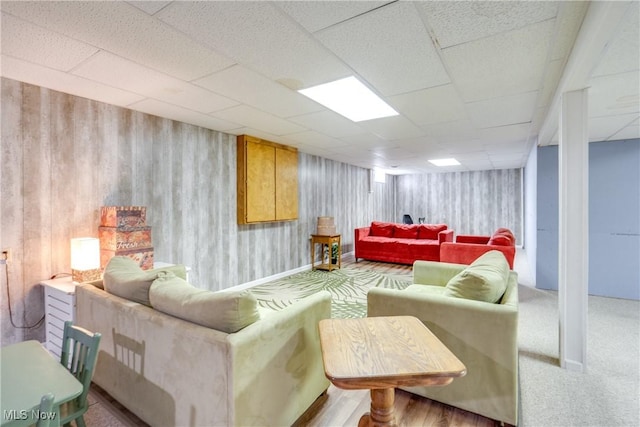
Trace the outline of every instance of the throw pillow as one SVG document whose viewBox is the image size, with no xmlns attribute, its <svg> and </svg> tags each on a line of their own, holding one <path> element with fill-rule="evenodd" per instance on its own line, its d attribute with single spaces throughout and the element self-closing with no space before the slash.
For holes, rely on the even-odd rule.
<svg viewBox="0 0 640 427">
<path fill-rule="evenodd" d="M 393 237 L 394 227 L 394 223 L 379 222 L 375 221 L 371 223 L 370 232 L 371 236 L 388 237 Z"/>
<path fill-rule="evenodd" d="M 420 224 L 418 231 L 418 238 L 423 239 L 438 240 L 438 234 L 442 231 L 447 229 L 447 224 Z"/>
<path fill-rule="evenodd" d="M 260 317 L 256 297 L 247 290 L 239 291 L 213 292 L 208 290 L 196 288 L 184 280 L 167 271 L 161 274 L 152 284 L 149 291 L 149 297 L 153 308 L 164 313 L 207 327 L 228 333 L 233 333 L 257 321 Z"/>
<path fill-rule="evenodd" d="M 103 285 L 106 292 L 149 306 L 149 289 L 153 281 L 157 278 L 159 273 L 163 271 L 170 271 L 183 278 L 186 278 L 186 268 L 182 265 L 177 265 L 150 270 L 142 270 L 134 260 L 128 257 L 118 256 L 110 259 L 105 269 L 103 280 Z"/>
<path fill-rule="evenodd" d="M 499 302 L 505 292 L 509 275 L 509 266 L 505 257 L 500 251 L 493 250 L 485 253 L 477 259 L 469 266 L 452 278 L 447 283 L 444 295 L 455 297 L 495 303 Z"/>
</svg>

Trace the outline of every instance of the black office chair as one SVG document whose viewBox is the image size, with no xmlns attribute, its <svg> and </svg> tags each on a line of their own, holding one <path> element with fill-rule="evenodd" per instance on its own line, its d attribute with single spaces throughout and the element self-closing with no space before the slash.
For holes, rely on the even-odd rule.
<svg viewBox="0 0 640 427">
<path fill-rule="evenodd" d="M 410 215 L 408 214 L 404 214 L 403 217 L 403 224 L 413 224 L 413 221 Z"/>
</svg>

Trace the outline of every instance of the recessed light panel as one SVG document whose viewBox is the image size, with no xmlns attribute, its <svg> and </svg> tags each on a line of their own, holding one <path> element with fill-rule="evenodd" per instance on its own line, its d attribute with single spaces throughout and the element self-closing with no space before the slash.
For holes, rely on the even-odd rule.
<svg viewBox="0 0 640 427">
<path fill-rule="evenodd" d="M 447 158 L 443 159 L 437 159 L 427 160 L 431 163 L 437 166 L 443 167 L 444 166 L 453 166 L 460 165 L 460 164 L 456 159 L 452 158 Z"/>
<path fill-rule="evenodd" d="M 353 121 L 356 122 L 398 115 L 399 113 L 387 104 L 357 79 L 353 76 L 305 89 L 298 92 Z"/>
</svg>

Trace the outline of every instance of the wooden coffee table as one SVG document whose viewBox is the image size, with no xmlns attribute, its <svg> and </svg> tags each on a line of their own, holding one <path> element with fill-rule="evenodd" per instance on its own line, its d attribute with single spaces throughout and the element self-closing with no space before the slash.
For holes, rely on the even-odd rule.
<svg viewBox="0 0 640 427">
<path fill-rule="evenodd" d="M 401 386 L 443 386 L 466 374 L 466 368 L 462 362 L 418 319 L 410 316 L 394 316 L 351 319 L 326 319 L 320 321 L 319 328 L 322 354 L 326 377 L 337 387 L 344 389 L 371 389 L 371 411 L 362 416 L 359 422 L 359 427 L 372 426 L 395 426 L 394 406 L 395 388 Z"/>
</svg>

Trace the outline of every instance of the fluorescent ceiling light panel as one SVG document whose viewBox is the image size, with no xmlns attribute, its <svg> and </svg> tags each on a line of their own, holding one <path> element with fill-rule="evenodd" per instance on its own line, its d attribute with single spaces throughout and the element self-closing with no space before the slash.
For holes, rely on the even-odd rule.
<svg viewBox="0 0 640 427">
<path fill-rule="evenodd" d="M 431 163 L 437 166 L 453 166 L 460 165 L 460 164 L 456 159 L 452 158 L 447 158 L 443 159 L 437 159 L 427 160 Z"/>
<path fill-rule="evenodd" d="M 353 121 L 356 122 L 398 115 L 399 113 L 392 108 L 381 99 L 357 79 L 352 76 L 343 79 L 305 89 L 299 90 L 300 93 Z"/>
</svg>

